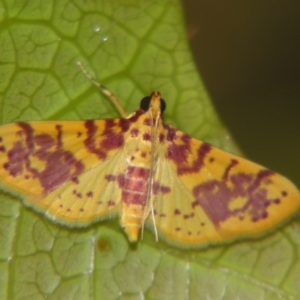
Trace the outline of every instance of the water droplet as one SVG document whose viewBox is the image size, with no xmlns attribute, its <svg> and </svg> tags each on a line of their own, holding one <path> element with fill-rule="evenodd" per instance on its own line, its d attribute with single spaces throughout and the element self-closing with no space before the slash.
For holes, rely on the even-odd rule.
<svg viewBox="0 0 300 300">
<path fill-rule="evenodd" d="M 101 37 L 101 41 L 104 42 L 106 42 L 108 40 L 108 36 L 106 35 L 105 35 Z"/>
<path fill-rule="evenodd" d="M 93 27 L 94 32 L 99 32 L 101 30 L 101 26 L 99 24 L 95 24 Z"/>
</svg>

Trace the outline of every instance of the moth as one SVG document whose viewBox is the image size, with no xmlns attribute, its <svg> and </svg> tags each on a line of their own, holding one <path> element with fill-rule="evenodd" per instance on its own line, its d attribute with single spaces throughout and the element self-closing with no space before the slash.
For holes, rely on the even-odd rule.
<svg viewBox="0 0 300 300">
<path fill-rule="evenodd" d="M 136 242 L 144 226 L 153 231 L 157 239 L 161 237 L 171 244 L 186 248 L 201 248 L 213 244 L 227 243 L 238 239 L 262 236 L 299 213 L 300 201 L 299 191 L 288 179 L 262 166 L 214 147 L 164 123 L 163 115 L 166 105 L 159 92 L 155 91 L 141 100 L 139 109 L 127 116 L 117 102 L 115 96 L 98 83 L 102 91 L 109 96 L 119 109 L 123 117 L 115 119 L 77 121 L 53 121 L 21 122 L 0 126 L 0 188 L 21 198 L 26 205 L 43 214 L 55 222 L 71 227 L 83 227 L 107 218 L 119 217 L 121 225 L 131 242 Z"/>
</svg>

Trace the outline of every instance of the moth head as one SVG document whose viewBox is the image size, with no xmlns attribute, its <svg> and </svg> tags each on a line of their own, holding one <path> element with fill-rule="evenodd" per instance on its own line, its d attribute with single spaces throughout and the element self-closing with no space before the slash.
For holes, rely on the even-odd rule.
<svg viewBox="0 0 300 300">
<path fill-rule="evenodd" d="M 160 92 L 156 91 L 153 91 L 150 96 L 147 96 L 142 99 L 140 103 L 140 108 L 146 112 L 150 110 L 151 110 L 153 115 L 159 114 L 160 115 L 163 113 L 166 107 L 166 103 L 165 102 L 161 97 L 161 96 Z"/>
</svg>

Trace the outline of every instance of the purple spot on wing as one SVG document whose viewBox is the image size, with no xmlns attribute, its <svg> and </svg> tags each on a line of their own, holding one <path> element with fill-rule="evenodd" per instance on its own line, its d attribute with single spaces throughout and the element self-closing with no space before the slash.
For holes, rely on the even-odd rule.
<svg viewBox="0 0 300 300">
<path fill-rule="evenodd" d="M 148 141 L 151 139 L 150 133 L 146 132 L 145 134 L 144 132 L 143 139 L 143 140 Z"/>
<path fill-rule="evenodd" d="M 75 184 L 79 184 L 79 180 L 78 177 L 74 177 L 71 179 Z"/>
<path fill-rule="evenodd" d="M 191 153 L 191 147 L 190 142 L 191 138 L 187 135 L 182 135 L 181 139 L 184 143 L 177 144 L 174 142 L 169 145 L 167 155 L 168 159 L 173 160 L 177 167 L 177 171 L 178 175 L 183 175 L 189 173 L 194 173 L 199 171 L 204 165 L 204 160 L 207 154 L 211 151 L 212 147 L 208 144 L 204 143 L 198 148 L 197 153 L 197 158 L 191 162 L 187 159 Z"/>
<path fill-rule="evenodd" d="M 105 132 L 104 138 L 101 143 L 100 146 L 102 150 L 103 148 L 106 152 L 107 151 L 119 148 L 123 145 L 124 141 L 124 138 L 122 134 L 111 132 L 107 132 L 106 134 Z"/>
<path fill-rule="evenodd" d="M 74 178 L 80 174 L 84 171 L 84 166 L 81 161 L 75 159 L 72 153 L 67 151 L 61 150 L 56 150 L 56 151 L 48 155 L 45 159 L 46 166 L 44 170 L 39 173 L 38 177 L 42 185 L 46 191 L 50 191 L 56 188 L 66 182 Z"/>
<path fill-rule="evenodd" d="M 17 134 L 17 140 L 7 154 L 8 161 L 4 164 L 4 168 L 8 171 L 11 176 L 17 176 L 26 171 L 26 175 L 30 175 L 34 178 L 38 178 L 42 187 L 46 193 L 51 191 L 64 183 L 73 179 L 84 171 L 84 166 L 80 161 L 76 159 L 72 153 L 63 149 L 61 138 L 63 129 L 61 125 L 56 125 L 57 136 L 55 140 L 50 135 L 42 134 L 35 135 L 35 129 L 28 123 L 18 123 L 18 125 L 21 129 Z M 31 159 L 39 159 L 44 167 L 42 171 L 32 167 Z M 52 145 L 56 145 L 55 149 Z"/>
<path fill-rule="evenodd" d="M 107 175 L 105 175 L 105 179 L 110 182 L 115 181 L 116 180 L 116 176 L 109 174 Z"/>
<path fill-rule="evenodd" d="M 264 180 L 269 177 L 269 176 L 274 174 L 274 172 L 267 169 L 263 170 L 261 170 L 256 177 L 254 181 L 251 185 L 248 190 L 249 195 L 250 194 L 258 188 L 262 182 Z"/>
<path fill-rule="evenodd" d="M 275 199 L 274 198 L 273 203 L 278 205 L 279 204 L 281 203 L 280 199 Z"/>
<path fill-rule="evenodd" d="M 144 125 L 149 126 L 151 126 L 151 120 L 148 118 L 147 117 L 144 121 Z"/>
<path fill-rule="evenodd" d="M 166 186 L 161 186 L 160 189 L 163 194 L 166 194 L 170 192 L 171 191 L 170 187 Z"/>
<path fill-rule="evenodd" d="M 89 152 L 93 153 L 98 156 L 98 158 L 102 160 L 106 158 L 106 153 L 99 147 L 101 146 L 97 144 L 97 137 L 96 139 L 97 128 L 94 121 L 90 120 L 85 122 L 85 126 L 87 130 L 87 137 L 84 142 L 84 143 L 86 147 Z"/>
<path fill-rule="evenodd" d="M 174 215 L 180 215 L 181 213 L 179 209 L 175 209 L 174 211 Z"/>
<path fill-rule="evenodd" d="M 266 170 L 261 170 L 256 176 L 242 173 L 231 175 L 228 174 L 224 176 L 222 181 L 212 180 L 199 185 L 193 189 L 193 193 L 195 200 L 192 204 L 192 209 L 199 205 L 200 205 L 205 212 L 216 226 L 227 219 L 232 216 L 237 216 L 240 218 L 245 214 L 250 216 L 253 222 L 257 222 L 258 220 L 267 218 L 268 216 L 267 207 L 273 202 L 272 199 L 268 199 L 266 189 L 261 184 L 266 178 L 271 176 L 273 172 Z M 247 200 L 243 206 L 233 210 L 229 208 L 231 202 L 240 197 L 242 197 Z M 229 173 L 227 168 L 224 173 Z M 267 179 L 271 182 L 270 178 Z"/>
<path fill-rule="evenodd" d="M 108 201 L 108 206 L 110 207 L 115 206 L 115 202 L 111 200 Z"/>
<path fill-rule="evenodd" d="M 160 133 L 159 136 L 159 142 L 162 143 L 163 143 L 165 139 L 165 135 L 162 133 Z"/>
<path fill-rule="evenodd" d="M 99 132 L 95 121 L 90 120 L 85 122 L 85 127 L 87 131 L 87 137 L 84 142 L 85 145 L 88 151 L 96 155 L 101 160 L 105 159 L 108 151 L 120 148 L 124 142 L 124 138 L 123 133 L 117 130 L 121 127 L 122 131 L 124 131 L 126 126 L 125 123 L 127 126 L 129 121 L 126 119 L 120 119 L 118 126 L 113 119 L 109 119 L 105 121 L 105 127 L 104 131 Z"/>
<path fill-rule="evenodd" d="M 118 124 L 121 128 L 122 129 L 122 133 L 127 132 L 130 126 L 130 123 L 128 119 L 120 119 L 119 122 L 119 124 Z"/>
<path fill-rule="evenodd" d="M 172 142 L 175 138 L 176 136 L 176 129 L 172 128 L 168 126 L 166 126 L 167 132 L 167 137 L 166 137 L 168 141 Z"/>
<path fill-rule="evenodd" d="M 139 133 L 139 130 L 135 128 L 136 129 L 132 129 L 130 133 L 131 135 L 131 137 L 137 137 Z"/>
<path fill-rule="evenodd" d="M 40 146 L 45 149 L 50 148 L 55 145 L 55 141 L 50 135 L 46 134 L 40 134 L 35 136 L 34 137 L 34 141 L 37 146 Z"/>
<path fill-rule="evenodd" d="M 56 125 L 55 127 L 57 131 L 57 148 L 62 148 L 63 144 L 62 137 L 62 126 L 60 125 Z"/>
<path fill-rule="evenodd" d="M 90 191 L 86 193 L 86 195 L 88 198 L 92 198 L 94 194 L 92 191 Z"/>
<path fill-rule="evenodd" d="M 228 176 L 232 168 L 234 168 L 237 164 L 238 166 L 238 161 L 236 159 L 232 159 L 231 162 L 226 169 L 223 175 L 223 180 L 225 180 L 225 182 L 228 178 Z"/>
</svg>

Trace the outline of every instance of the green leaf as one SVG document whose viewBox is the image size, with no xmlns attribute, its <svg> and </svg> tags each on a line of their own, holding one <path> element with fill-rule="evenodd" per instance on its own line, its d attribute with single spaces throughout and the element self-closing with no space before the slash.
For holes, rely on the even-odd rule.
<svg viewBox="0 0 300 300">
<path fill-rule="evenodd" d="M 89 71 L 119 97 L 124 108 L 129 113 L 137 109 L 141 98 L 155 89 L 160 91 L 167 103 L 166 121 L 186 132 L 231 152 L 237 151 L 226 129 L 220 124 L 195 67 L 187 44 L 181 8 L 177 0 L 146 1 L 134 0 L 90 1 L 83 0 L 37 1 L 19 1 L 1 0 L 0 5 L 0 64 L 0 83 L 1 123 L 7 123 L 20 120 L 81 119 L 99 119 L 119 116 L 112 104 L 89 82 L 76 65 L 76 61 L 81 61 Z M 75 230 L 54 224 L 42 215 L 24 207 L 21 201 L 1 192 L 0 200 L 0 299 L 214 299 L 298 299 L 300 295 L 300 235 L 299 224 L 295 223 L 258 240 L 249 240 L 221 247 L 212 247 L 205 250 L 193 251 L 182 250 L 167 245 L 162 241 L 156 243 L 152 234 L 145 232 L 143 239 L 135 245 L 131 245 L 116 221 L 103 222 L 82 230 Z"/>
</svg>

